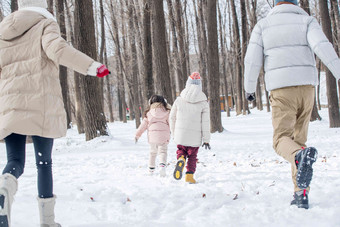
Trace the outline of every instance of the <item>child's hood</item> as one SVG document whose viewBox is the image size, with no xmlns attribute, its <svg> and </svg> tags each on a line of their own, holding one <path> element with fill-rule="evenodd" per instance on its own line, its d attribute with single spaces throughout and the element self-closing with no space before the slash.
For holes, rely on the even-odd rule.
<svg viewBox="0 0 340 227">
<path fill-rule="evenodd" d="M 167 116 L 168 114 L 169 116 L 169 111 L 165 109 L 161 103 L 153 103 L 151 106 L 150 111 L 147 113 L 149 114 L 153 117 L 163 119 L 161 118 L 166 118 Z"/>
<path fill-rule="evenodd" d="M 204 101 L 207 101 L 207 97 L 206 96 L 202 91 L 201 87 L 193 84 L 188 84 L 185 89 L 181 92 L 180 97 L 181 97 L 186 101 L 190 103 L 196 103 Z"/>
</svg>

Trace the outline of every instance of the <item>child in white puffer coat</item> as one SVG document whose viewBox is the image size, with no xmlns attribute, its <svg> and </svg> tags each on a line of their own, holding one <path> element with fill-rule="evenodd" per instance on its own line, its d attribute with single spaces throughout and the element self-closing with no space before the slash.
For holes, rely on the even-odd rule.
<svg viewBox="0 0 340 227">
<path fill-rule="evenodd" d="M 182 179 L 182 174 L 187 158 L 187 169 L 185 181 L 189 183 L 197 183 L 193 177 L 196 170 L 197 155 L 199 147 L 201 146 L 203 140 L 203 146 L 210 149 L 210 113 L 209 106 L 206 95 L 202 91 L 202 86 L 200 74 L 196 72 L 190 75 L 187 81 L 186 86 L 174 103 L 170 115 L 170 127 L 173 139 L 177 145 L 177 162 L 173 177 L 177 180 Z"/>
</svg>

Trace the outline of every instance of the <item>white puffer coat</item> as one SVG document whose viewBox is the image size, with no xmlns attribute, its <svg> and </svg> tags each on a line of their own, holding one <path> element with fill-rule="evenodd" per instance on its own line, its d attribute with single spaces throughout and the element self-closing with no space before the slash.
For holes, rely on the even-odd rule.
<svg viewBox="0 0 340 227">
<path fill-rule="evenodd" d="M 266 88 L 268 91 L 284 87 L 304 85 L 317 85 L 318 81 L 316 65 L 314 53 L 318 56 L 338 80 L 340 77 L 340 61 L 332 45 L 324 34 L 321 27 L 315 19 L 307 14 L 303 9 L 297 6 L 289 4 L 282 4 L 284 5 L 275 6 L 266 17 L 257 23 L 252 33 L 245 59 L 245 80 L 244 84 L 246 92 L 251 93 L 255 92 L 256 88 L 257 79 L 264 62 Z"/>
<path fill-rule="evenodd" d="M 192 84 L 187 84 L 185 89 L 181 92 L 180 96 L 176 99 L 172 107 L 170 114 L 170 126 L 171 134 L 173 138 L 175 143 L 180 145 L 194 147 L 198 147 L 203 143 L 210 143 L 210 113 L 209 106 L 206 95 L 202 91 L 201 86 Z"/>
</svg>

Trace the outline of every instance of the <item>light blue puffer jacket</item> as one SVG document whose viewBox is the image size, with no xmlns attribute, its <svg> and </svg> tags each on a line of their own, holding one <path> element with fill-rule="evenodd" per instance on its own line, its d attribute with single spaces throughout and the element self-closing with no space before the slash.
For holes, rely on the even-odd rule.
<svg viewBox="0 0 340 227">
<path fill-rule="evenodd" d="M 316 54 L 333 74 L 338 80 L 340 77 L 340 61 L 332 45 L 328 40 L 317 21 L 306 13 L 303 9 L 297 6 L 289 4 L 285 4 L 274 7 L 265 18 L 257 23 L 252 33 L 245 58 L 245 77 L 244 81 L 245 91 L 249 93 L 255 92 L 256 88 L 257 79 L 264 62 L 266 88 L 268 91 L 284 87 L 304 85 L 317 85 L 318 83 L 316 64 L 314 53 Z"/>
</svg>

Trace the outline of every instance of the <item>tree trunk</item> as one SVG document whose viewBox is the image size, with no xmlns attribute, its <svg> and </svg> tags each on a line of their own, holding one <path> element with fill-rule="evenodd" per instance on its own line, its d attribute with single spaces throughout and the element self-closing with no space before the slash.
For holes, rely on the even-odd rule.
<svg viewBox="0 0 340 227">
<path fill-rule="evenodd" d="M 248 112 L 249 114 L 249 110 L 248 101 L 245 96 L 244 85 L 243 87 L 244 81 L 244 60 L 247 48 L 248 38 L 248 29 L 247 16 L 246 9 L 245 0 L 240 0 L 241 10 L 242 31 L 242 54 L 241 63 L 242 69 L 241 78 L 242 76 L 241 83 L 242 92 L 243 106 L 243 112 L 244 116 Z"/>
<path fill-rule="evenodd" d="M 141 115 L 140 114 L 139 107 L 138 76 L 138 62 L 137 58 L 136 39 L 135 41 L 136 33 L 134 28 L 134 24 L 133 20 L 134 16 L 133 7 L 133 0 L 130 0 L 128 6 L 128 13 L 130 20 L 129 18 L 128 27 L 129 38 L 130 48 L 130 57 L 131 55 L 130 67 L 132 67 L 132 73 L 131 77 L 132 81 L 132 91 L 133 111 L 135 115 L 136 122 L 136 128 L 138 128 L 141 123 L 140 119 Z"/>
<path fill-rule="evenodd" d="M 243 97 L 242 93 L 243 88 L 242 81 L 242 76 L 241 55 L 242 51 L 241 53 L 240 39 L 239 28 L 236 10 L 235 1 L 236 0 L 230 0 L 232 12 L 233 22 L 233 28 L 234 40 L 236 59 L 235 65 L 236 69 L 236 114 L 238 115 L 242 113 L 243 101 Z"/>
<path fill-rule="evenodd" d="M 75 114 L 77 129 L 79 134 L 85 133 L 85 125 L 83 117 L 84 110 L 84 106 L 82 104 L 82 98 L 84 95 L 84 85 L 83 87 L 84 81 L 84 76 L 79 73 L 75 71 L 74 72 L 74 76 L 75 96 Z M 71 38 L 73 44 L 75 48 L 79 49 L 80 44 L 77 39 L 74 38 L 76 32 L 77 36 L 80 32 L 80 21 L 75 11 L 74 14 L 75 19 L 74 22 L 74 26 L 72 26 L 71 19 L 70 10 L 68 6 L 67 8 L 67 13 L 68 21 L 70 26 Z M 67 0 L 65 0 L 65 3 L 67 3 Z M 73 29 L 76 28 L 75 30 Z"/>
<path fill-rule="evenodd" d="M 256 90 L 256 100 L 254 101 L 258 110 L 262 111 L 263 110 L 262 95 L 261 82 L 261 78 L 258 78 L 258 80 Z"/>
<path fill-rule="evenodd" d="M 340 20 L 339 5 L 337 0 L 331 0 L 332 16 L 333 19 L 332 20 L 333 33 L 335 34 L 335 39 L 334 46 L 339 57 L 340 53 Z M 339 98 L 340 96 L 340 81 L 338 81 L 338 86 Z"/>
<path fill-rule="evenodd" d="M 66 111 L 67 125 L 68 130 L 71 126 L 71 108 L 69 90 L 68 81 L 68 77 L 67 68 L 63 66 L 59 66 L 59 77 L 61 86 L 64 105 L 65 111 Z M 56 15 L 59 25 L 62 38 L 66 39 L 66 32 L 65 17 L 64 4 L 64 0 L 57 0 L 56 5 Z"/>
<path fill-rule="evenodd" d="M 317 98 L 318 110 L 321 110 L 322 106 L 321 108 L 320 95 L 320 84 L 318 84 L 317 87 L 317 91 L 316 96 Z M 321 60 L 318 60 L 318 81 L 320 81 L 321 67 Z"/>
<path fill-rule="evenodd" d="M 183 9 L 184 14 L 183 21 L 184 19 L 185 29 L 185 44 L 186 58 L 187 72 L 189 75 L 191 71 L 190 62 L 190 53 L 189 49 L 190 43 L 189 26 L 189 24 L 187 14 L 188 3 L 186 2 L 189 0 L 184 0 L 184 11 Z"/>
<path fill-rule="evenodd" d="M 175 0 L 176 18 L 176 28 L 178 32 L 179 52 L 179 58 L 181 69 L 181 76 L 179 85 L 180 85 L 179 89 L 181 90 L 185 87 L 185 83 L 188 76 L 187 66 L 185 38 L 185 32 L 182 20 L 182 7 L 181 0 Z"/>
<path fill-rule="evenodd" d="M 11 12 L 17 11 L 18 9 L 18 1 L 16 0 L 11 0 Z"/>
<path fill-rule="evenodd" d="M 227 61 L 226 56 L 226 50 L 225 46 L 226 46 L 225 42 L 225 38 L 224 27 L 222 24 L 222 14 L 218 3 L 218 19 L 219 17 L 220 39 L 221 50 L 222 62 L 221 67 L 223 72 L 222 76 L 224 84 L 225 97 L 225 101 L 226 105 L 225 104 L 225 109 L 227 113 L 227 117 L 230 117 L 229 101 L 228 94 L 229 94 L 228 89 L 227 75 L 226 62 Z"/>
<path fill-rule="evenodd" d="M 72 23 L 71 16 L 70 7 L 68 5 L 68 1 L 66 0 L 64 0 L 64 3 L 66 8 L 67 22 L 69 29 L 71 39 L 71 43 L 74 44 L 75 44 L 74 33 L 74 27 Z"/>
<path fill-rule="evenodd" d="M 52 14 L 54 14 L 54 1 L 52 0 L 47 0 L 47 4 L 48 6 L 47 10 Z"/>
<path fill-rule="evenodd" d="M 207 94 L 209 94 L 209 85 L 208 87 L 209 80 L 209 76 L 207 70 L 208 59 L 207 54 L 208 53 L 207 48 L 208 50 L 207 43 L 207 36 L 205 20 L 204 16 L 205 0 L 197 0 L 199 1 L 198 8 L 198 14 L 201 31 L 200 29 L 199 34 L 201 36 L 200 51 L 200 57 L 202 65 L 202 71 L 199 73 L 202 75 L 203 81 L 202 79 L 203 87 L 203 91 Z"/>
<path fill-rule="evenodd" d="M 310 15 L 310 9 L 309 0 L 300 0 L 300 7 L 303 9 Z"/>
<path fill-rule="evenodd" d="M 83 117 L 85 124 L 85 133 L 86 141 L 90 140 L 96 137 L 103 135 L 108 135 L 108 132 L 105 115 L 103 109 L 102 102 L 98 99 L 100 99 L 98 79 L 94 77 L 88 76 L 84 78 L 84 95 L 82 98 L 84 109 Z M 77 25 L 76 30 L 77 31 L 76 35 L 78 46 L 80 50 L 94 59 L 97 57 L 95 38 L 95 33 L 92 0 L 84 0 L 80 1 L 75 1 L 75 21 L 78 22 L 74 24 Z"/>
<path fill-rule="evenodd" d="M 139 105 L 141 113 L 145 112 L 144 106 L 144 102 L 147 102 L 147 100 L 145 92 L 145 87 L 143 75 L 144 69 L 143 58 L 144 60 L 143 51 L 143 44 L 142 42 L 141 27 L 143 27 L 138 25 L 142 24 L 142 20 L 139 18 L 142 18 L 140 11 L 140 7 L 138 1 L 136 3 L 134 0 L 134 19 L 133 17 L 135 31 L 136 31 L 137 52 L 138 62 L 138 79 L 139 99 Z"/>
<path fill-rule="evenodd" d="M 209 0 L 207 7 L 207 17 L 208 39 L 208 66 L 210 93 L 209 95 L 210 99 L 210 112 L 211 132 L 213 133 L 217 131 L 222 133 L 223 129 L 221 121 L 220 100 L 219 90 L 220 86 L 219 60 L 218 49 L 218 45 L 217 22 L 217 15 L 216 0 Z"/>
<path fill-rule="evenodd" d="M 106 91 L 108 105 L 109 115 L 109 122 L 114 122 L 113 108 L 112 103 L 113 103 L 112 98 L 111 80 L 111 76 L 106 76 L 105 79 L 106 83 L 107 93 Z M 106 49 L 105 47 L 104 53 L 104 57 L 105 65 L 108 65 L 108 62 Z"/>
<path fill-rule="evenodd" d="M 271 111 L 270 104 L 269 96 L 269 92 L 265 89 L 266 102 L 267 112 L 270 112 Z M 262 69 L 260 73 L 260 77 L 262 77 L 264 89 L 266 87 L 264 75 L 264 70 Z"/>
<path fill-rule="evenodd" d="M 178 43 L 177 36 L 176 26 L 175 19 L 173 13 L 173 7 L 172 0 L 167 0 L 168 9 L 169 13 L 169 26 L 171 30 L 172 36 L 171 41 L 172 39 L 172 47 L 175 69 L 176 69 L 177 87 L 180 92 L 184 87 L 184 83 L 183 79 L 184 77 L 182 73 L 180 59 L 177 41 Z"/>
<path fill-rule="evenodd" d="M 144 102 L 144 107 L 148 106 L 148 101 L 153 94 L 155 93 L 154 89 L 153 70 L 152 48 L 151 25 L 151 0 L 143 0 L 143 13 L 144 11 L 143 20 L 143 41 L 144 65 L 144 76 L 145 92 L 144 92 L 146 96 Z"/>
<path fill-rule="evenodd" d="M 119 107 L 119 111 L 120 121 L 122 121 L 127 124 L 126 112 L 125 89 L 124 83 L 123 66 L 123 62 L 121 50 L 119 33 L 118 28 L 117 22 L 115 14 L 116 14 L 116 11 L 113 6 L 112 2 L 111 1 L 110 6 L 111 18 L 113 30 L 112 38 L 113 38 L 115 45 L 117 59 L 116 64 L 117 62 L 118 82 L 118 93 Z"/>
<path fill-rule="evenodd" d="M 3 10 L 2 3 L 0 3 L 0 22 L 3 20 L 4 16 Z"/>
<path fill-rule="evenodd" d="M 321 120 L 321 118 L 318 112 L 316 99 L 316 95 L 315 97 L 313 109 L 311 116 L 311 117 L 310 121 Z M 309 0 L 300 0 L 300 7 L 303 9 L 310 15 L 310 9 Z"/>
<path fill-rule="evenodd" d="M 167 53 L 166 44 L 165 20 L 164 16 L 163 1 L 154 1 L 152 4 L 152 19 L 153 21 L 152 26 L 153 31 L 152 36 L 154 56 L 154 61 L 155 77 L 156 91 L 167 99 L 169 103 L 173 103 L 172 93 L 171 92 L 171 88 L 169 87 L 170 81 L 169 69 Z"/>
<path fill-rule="evenodd" d="M 329 114 L 330 126 L 332 128 L 336 127 L 340 127 L 339 101 L 337 95 L 337 91 L 336 80 L 332 75 L 330 71 L 326 68 L 325 67 L 326 75 L 327 92 L 328 104 L 328 110 Z M 321 19 L 322 23 L 322 27 L 325 34 L 329 40 L 329 41 L 333 43 L 331 24 L 328 8 L 328 1 L 320 0 L 319 0 L 320 12 Z"/>
</svg>

